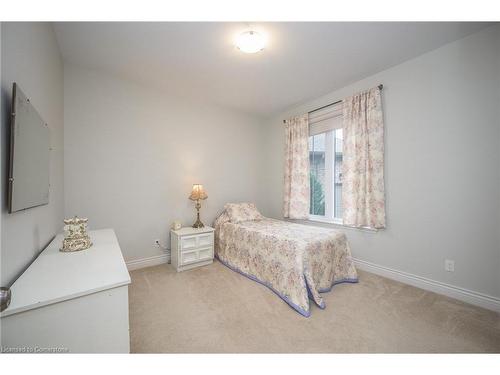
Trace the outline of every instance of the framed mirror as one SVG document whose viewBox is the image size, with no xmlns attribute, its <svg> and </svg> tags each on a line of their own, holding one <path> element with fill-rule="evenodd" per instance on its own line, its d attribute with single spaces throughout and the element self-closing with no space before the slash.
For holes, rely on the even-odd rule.
<svg viewBox="0 0 500 375">
<path fill-rule="evenodd" d="M 9 213 L 14 212 L 49 203 L 49 181 L 50 159 L 50 132 L 48 126 L 16 83 L 14 83 L 12 92 L 10 150 L 9 187 L 8 191 Z"/>
</svg>

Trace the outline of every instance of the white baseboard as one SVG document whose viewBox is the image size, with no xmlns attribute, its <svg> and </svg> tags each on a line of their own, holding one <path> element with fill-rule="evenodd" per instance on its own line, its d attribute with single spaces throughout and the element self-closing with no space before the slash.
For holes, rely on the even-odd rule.
<svg viewBox="0 0 500 375">
<path fill-rule="evenodd" d="M 433 280 L 393 269 L 355 258 L 355 265 L 360 269 L 369 272 L 394 280 L 420 288 L 426 290 L 450 297 L 474 305 L 498 312 L 500 312 L 500 298 L 498 298 L 472 291 Z"/>
<path fill-rule="evenodd" d="M 126 261 L 127 269 L 130 271 L 138 269 L 143 268 L 154 266 L 167 263 L 170 263 L 170 253 L 166 253 L 164 254 L 158 255 L 145 258 Z"/>
</svg>

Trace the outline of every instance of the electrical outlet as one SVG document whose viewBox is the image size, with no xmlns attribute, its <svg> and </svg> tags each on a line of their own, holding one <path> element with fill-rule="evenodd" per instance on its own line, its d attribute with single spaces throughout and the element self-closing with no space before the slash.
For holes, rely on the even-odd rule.
<svg viewBox="0 0 500 375">
<path fill-rule="evenodd" d="M 455 268 L 455 264 L 454 260 L 445 259 L 445 271 L 450 272 L 454 272 Z"/>
</svg>

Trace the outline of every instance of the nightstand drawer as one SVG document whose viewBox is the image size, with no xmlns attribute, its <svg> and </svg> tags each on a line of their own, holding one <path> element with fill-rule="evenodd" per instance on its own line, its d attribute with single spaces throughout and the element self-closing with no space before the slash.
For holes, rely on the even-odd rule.
<svg viewBox="0 0 500 375">
<path fill-rule="evenodd" d="M 194 251 L 185 252 L 181 254 L 181 265 L 189 264 L 194 262 L 198 261 L 198 251 L 194 250 Z"/>
<path fill-rule="evenodd" d="M 198 246 L 198 236 L 184 236 L 186 237 L 181 237 L 180 246 L 181 251 L 187 251 L 196 249 Z"/>
<path fill-rule="evenodd" d="M 198 238 L 198 242 L 197 246 L 201 248 L 202 247 L 212 246 L 213 244 L 213 233 L 206 233 L 208 234 L 199 235 Z"/>
<path fill-rule="evenodd" d="M 180 248 L 181 252 L 194 250 L 200 248 L 208 247 L 213 245 L 213 233 L 205 233 L 207 234 L 202 234 L 194 236 L 187 236 L 181 237 Z"/>
<path fill-rule="evenodd" d="M 200 260 L 213 259 L 213 247 L 208 247 L 210 248 L 204 248 L 199 250 L 198 259 Z"/>
</svg>

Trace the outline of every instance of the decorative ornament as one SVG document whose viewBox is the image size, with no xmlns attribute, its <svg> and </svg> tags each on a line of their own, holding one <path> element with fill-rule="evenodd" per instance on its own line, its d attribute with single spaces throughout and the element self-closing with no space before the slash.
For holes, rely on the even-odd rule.
<svg viewBox="0 0 500 375">
<path fill-rule="evenodd" d="M 90 248 L 93 245 L 87 232 L 87 226 L 88 218 L 78 218 L 76 215 L 73 219 L 64 219 L 65 227 L 64 225 L 65 236 L 62 248 L 59 250 L 62 252 L 71 252 L 83 250 Z"/>
<path fill-rule="evenodd" d="M 172 229 L 174 230 L 178 230 L 182 228 L 182 225 L 180 220 L 175 220 L 172 225 Z"/>
</svg>

